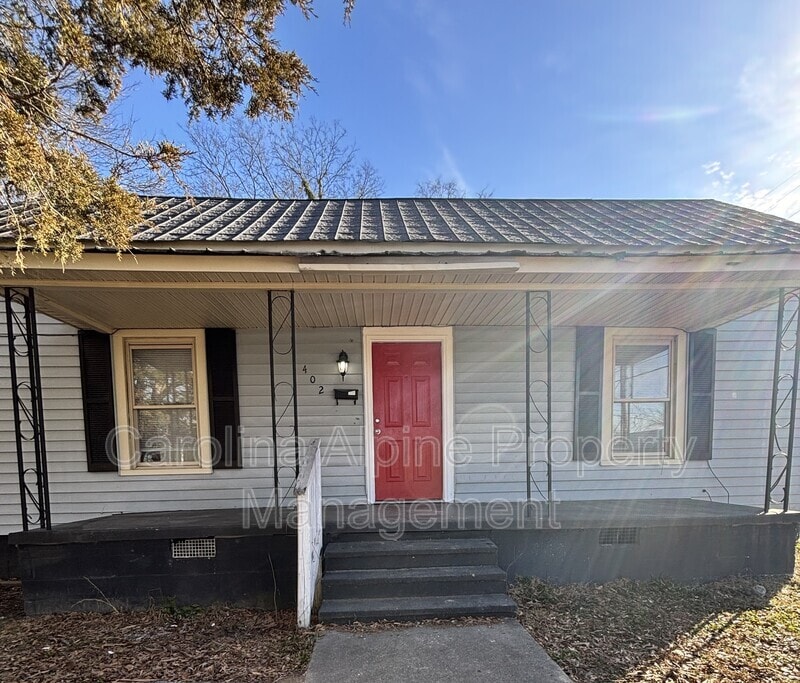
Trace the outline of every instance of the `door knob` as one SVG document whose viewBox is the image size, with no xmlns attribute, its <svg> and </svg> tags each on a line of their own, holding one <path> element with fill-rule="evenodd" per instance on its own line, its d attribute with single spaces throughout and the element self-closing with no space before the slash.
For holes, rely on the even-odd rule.
<svg viewBox="0 0 800 683">
<path fill-rule="evenodd" d="M 381 433 L 381 429 L 375 429 L 374 431 L 375 435 L 380 435 Z"/>
</svg>

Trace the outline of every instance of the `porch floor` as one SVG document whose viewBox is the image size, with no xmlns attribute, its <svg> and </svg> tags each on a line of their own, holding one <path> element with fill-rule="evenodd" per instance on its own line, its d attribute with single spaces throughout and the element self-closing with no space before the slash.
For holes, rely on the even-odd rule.
<svg viewBox="0 0 800 683">
<path fill-rule="evenodd" d="M 230 508 L 216 509 L 143 512 L 139 513 L 120 513 L 67 523 L 53 525 L 50 531 L 38 529 L 9 535 L 9 542 L 13 544 L 34 544 L 87 543 L 104 541 L 169 539 L 193 537 L 236 537 L 254 535 L 295 534 L 287 522 L 289 510 L 279 517 L 274 509 L 253 509 Z"/>
<path fill-rule="evenodd" d="M 654 527 L 746 524 L 800 524 L 800 512 L 763 514 L 759 508 L 693 499 L 650 499 L 644 500 L 559 501 L 550 508 L 543 502 L 446 503 L 424 502 L 410 503 L 388 502 L 376 505 L 325 506 L 325 532 L 329 534 L 402 529 L 408 531 L 454 531 L 524 529 L 586 529 L 608 527 Z M 88 543 L 100 541 L 198 537 L 234 537 L 256 535 L 295 534 L 293 509 L 284 508 L 279 516 L 274 509 L 246 510 L 234 508 L 115 514 L 56 525 L 50 531 L 36 530 L 12 534 L 8 540 L 15 545 L 31 544 Z"/>
<path fill-rule="evenodd" d="M 442 503 L 426 502 L 408 503 L 388 502 L 377 505 L 358 505 L 325 508 L 325 527 L 327 532 L 372 531 L 401 526 L 409 531 L 535 529 L 586 529 L 608 527 L 686 526 L 741 522 L 770 524 L 775 523 L 800 523 L 800 512 L 763 514 L 760 508 L 694 499 L 642 499 L 628 500 L 559 501 L 550 506 L 541 501 L 525 502 L 496 501 L 489 503 L 465 502 Z"/>
</svg>

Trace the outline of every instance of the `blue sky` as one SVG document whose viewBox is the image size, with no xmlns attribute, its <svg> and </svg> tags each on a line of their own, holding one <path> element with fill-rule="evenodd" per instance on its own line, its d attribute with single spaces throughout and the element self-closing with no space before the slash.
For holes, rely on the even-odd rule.
<svg viewBox="0 0 800 683">
<path fill-rule="evenodd" d="M 800 206 L 800 68 L 800 4 L 794 0 L 603 0 L 481 0 L 358 0 L 350 26 L 343 26 L 341 4 L 335 0 L 316 0 L 317 19 L 306 22 L 292 6 L 279 23 L 278 40 L 301 55 L 317 78 L 316 91 L 303 98 L 299 115 L 340 120 L 385 179 L 385 196 L 413 195 L 416 180 L 438 174 L 458 179 L 470 193 L 488 186 L 497 197 L 682 197 L 713 196 L 791 216 Z M 182 140 L 186 116 L 181 103 L 164 103 L 158 85 L 139 78 L 139 85 L 123 106 L 137 118 L 136 133 Z"/>
</svg>

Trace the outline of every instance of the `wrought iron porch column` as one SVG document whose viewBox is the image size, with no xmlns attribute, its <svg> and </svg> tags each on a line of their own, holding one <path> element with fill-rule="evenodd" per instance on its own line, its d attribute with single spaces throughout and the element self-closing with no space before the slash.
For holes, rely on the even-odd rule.
<svg viewBox="0 0 800 683">
<path fill-rule="evenodd" d="M 526 395 L 526 492 L 528 502 L 532 500 L 532 484 L 539 488 L 533 476 L 533 469 L 535 457 L 535 442 L 542 437 L 546 438 L 546 448 L 547 502 L 552 504 L 553 496 L 552 467 L 552 318 L 551 291 L 526 291 L 525 296 L 525 349 Z"/>
<path fill-rule="evenodd" d="M 789 510 L 792 470 L 792 462 L 797 414 L 798 385 L 800 381 L 800 288 L 779 290 L 778 318 L 777 322 L 770 417 L 764 512 L 768 512 L 773 506 L 781 506 L 784 512 Z"/>
<path fill-rule="evenodd" d="M 50 530 L 51 521 L 45 431 L 42 397 L 42 390 L 34 293 L 33 288 L 20 288 L 6 287 L 4 291 L 7 336 L 16 450 L 17 457 L 22 525 L 26 531 L 32 526 Z"/>
<path fill-rule="evenodd" d="M 290 438 L 293 442 L 294 456 L 293 472 L 295 479 L 298 475 L 300 462 L 298 420 L 295 297 L 295 291 L 275 291 L 271 290 L 267 293 L 270 381 L 270 386 L 273 448 L 274 452 L 273 475 L 274 499 L 276 509 L 280 510 L 280 475 L 282 467 L 279 462 L 279 445 Z M 276 363 L 282 358 L 289 361 L 291 367 L 288 380 L 279 380 L 276 376 Z"/>
</svg>

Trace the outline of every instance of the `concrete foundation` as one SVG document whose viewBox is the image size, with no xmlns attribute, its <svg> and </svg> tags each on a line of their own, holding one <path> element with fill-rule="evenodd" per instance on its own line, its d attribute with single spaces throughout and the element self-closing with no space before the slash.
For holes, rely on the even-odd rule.
<svg viewBox="0 0 800 683">
<path fill-rule="evenodd" d="M 340 509 L 335 518 L 326 511 L 325 539 L 370 538 L 396 537 L 402 527 L 402 538 L 489 537 L 498 547 L 498 563 L 510 582 L 520 576 L 535 576 L 555 582 L 602 582 L 624 577 L 634 579 L 668 578 L 681 581 L 704 581 L 732 575 L 789 575 L 793 572 L 800 513 L 762 515 L 754 508 L 699 501 L 647 501 L 594 501 L 561 505 L 554 519 L 497 514 L 480 505 L 428 504 L 421 515 L 413 515 L 413 507 L 396 506 L 391 515 L 372 513 L 378 506 L 364 506 L 368 514 L 343 517 L 352 521 L 343 527 Z M 26 613 L 33 614 L 78 610 L 136 609 L 166 603 L 182 606 L 221 603 L 252 607 L 293 607 L 296 599 L 296 532 L 291 523 L 291 513 L 248 516 L 238 509 L 117 515 L 11 535 L 5 545 L 0 538 L 0 570 L 22 579 Z M 213 556 L 175 558 L 174 541 L 198 540 L 213 547 Z M 10 569 L 16 554 L 19 570 Z M 357 529 L 352 520 L 361 519 Z"/>
</svg>

